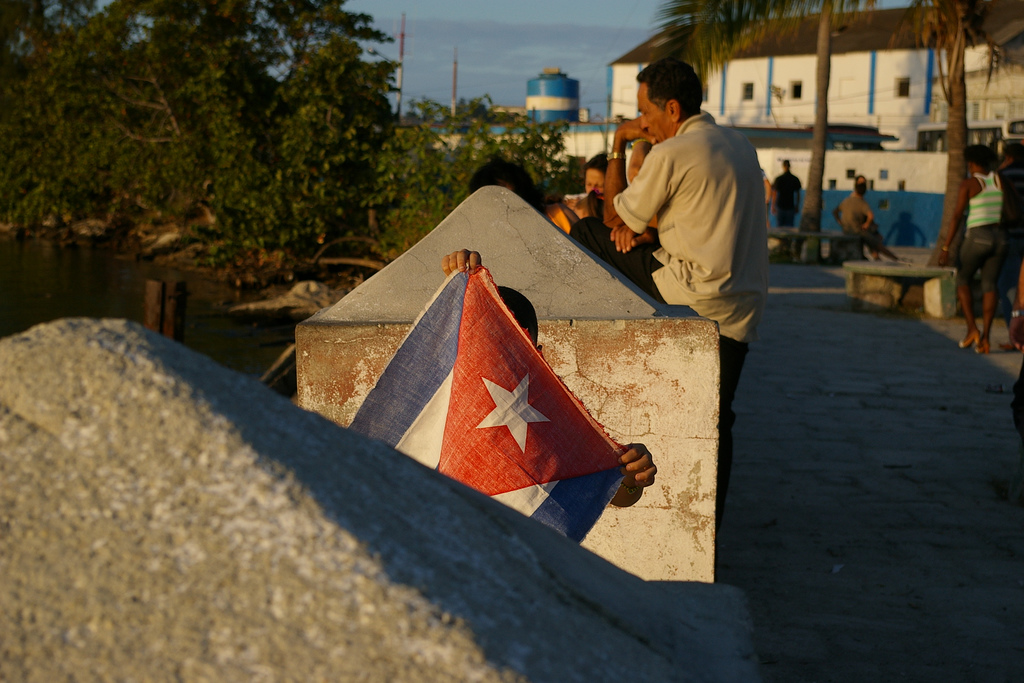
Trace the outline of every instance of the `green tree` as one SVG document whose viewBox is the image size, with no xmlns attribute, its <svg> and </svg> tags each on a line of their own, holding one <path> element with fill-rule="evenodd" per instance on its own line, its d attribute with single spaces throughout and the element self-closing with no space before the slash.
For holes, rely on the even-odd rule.
<svg viewBox="0 0 1024 683">
<path fill-rule="evenodd" d="M 412 246 L 434 228 L 469 195 L 469 181 L 476 170 L 493 157 L 500 157 L 523 166 L 545 194 L 562 194 L 569 191 L 577 180 L 577 171 L 564 153 L 565 124 L 529 122 L 526 117 L 495 113 L 490 108 L 490 101 L 486 98 L 465 103 L 452 118 L 449 107 L 428 101 L 412 103 L 413 115 L 424 123 L 398 129 L 380 151 L 377 186 L 368 203 L 378 210 L 380 254 L 389 260 Z"/>
<path fill-rule="evenodd" d="M 822 192 L 828 121 L 828 91 L 830 75 L 831 31 L 851 13 L 874 7 L 874 0 L 668 0 L 661 8 L 659 18 L 667 39 L 662 48 L 666 54 L 675 55 L 692 63 L 704 77 L 727 62 L 739 50 L 754 44 L 768 35 L 794 31 L 809 15 L 817 13 L 816 78 L 816 105 L 812 144 L 812 153 L 801 218 L 801 230 L 817 231 L 821 228 Z"/>
<path fill-rule="evenodd" d="M 967 93 L 965 75 L 966 48 L 983 45 L 988 48 L 990 74 L 996 55 L 996 47 L 984 27 L 990 3 L 984 0 L 913 0 L 900 26 L 905 30 L 911 30 L 921 44 L 933 49 L 937 55 L 938 77 L 948 109 L 946 137 L 948 159 L 942 223 L 937 241 L 929 262 L 935 266 L 947 237 L 961 181 L 966 177 L 967 169 L 964 153 L 967 142 Z"/>
<path fill-rule="evenodd" d="M 62 30 L 83 25 L 95 9 L 95 0 L 0 0 L 0 116 L 10 108 L 4 105 L 6 93 L 16 81 L 24 77 L 27 68 L 26 61 L 34 54 L 45 52 L 54 35 Z"/>
<path fill-rule="evenodd" d="M 287 249 L 299 255 L 313 251 L 320 241 L 365 225 L 363 200 L 372 187 L 376 153 L 391 132 L 387 94 L 390 66 L 363 62 L 357 40 L 383 40 L 383 36 L 369 27 L 369 16 L 343 12 L 343 0 L 190 0 L 115 0 L 80 29 L 58 33 L 51 49 L 17 89 L 19 115 L 0 134 L 0 159 L 6 151 L 15 158 L 0 171 L 0 195 L 15 198 L 0 206 L 0 212 L 9 219 L 30 223 L 53 213 L 69 219 L 91 215 L 120 214 L 139 221 L 155 216 L 183 219 L 205 206 L 217 220 L 196 235 L 213 246 L 220 259 L 247 250 Z"/>
</svg>

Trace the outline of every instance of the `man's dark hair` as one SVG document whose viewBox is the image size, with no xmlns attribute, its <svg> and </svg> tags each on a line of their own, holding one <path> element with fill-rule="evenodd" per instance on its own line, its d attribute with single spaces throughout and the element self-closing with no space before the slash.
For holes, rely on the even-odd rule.
<svg viewBox="0 0 1024 683">
<path fill-rule="evenodd" d="M 529 299 L 515 289 L 503 286 L 498 286 L 498 291 L 503 301 L 513 315 L 520 327 L 526 329 L 534 345 L 537 346 L 538 336 L 538 321 L 535 310 Z"/>
<path fill-rule="evenodd" d="M 508 184 L 513 192 L 539 211 L 544 212 L 544 197 L 535 185 L 528 172 L 520 165 L 495 157 L 478 169 L 470 179 L 470 192 L 472 193 L 485 186 Z"/>
<path fill-rule="evenodd" d="M 996 153 L 986 145 L 969 145 L 964 150 L 964 157 L 966 162 L 975 164 L 981 167 L 987 173 L 992 171 L 998 160 Z"/>
<path fill-rule="evenodd" d="M 700 110 L 703 97 L 703 89 L 700 80 L 692 66 L 675 58 L 667 57 L 652 63 L 642 70 L 637 77 L 638 82 L 648 86 L 647 98 L 661 110 L 669 100 L 676 100 L 687 117 L 697 114 Z"/>
<path fill-rule="evenodd" d="M 1017 162 L 1024 162 L 1024 144 L 1018 143 L 1012 143 L 1005 146 L 1004 151 L 1005 156 L 1010 158 Z"/>
<path fill-rule="evenodd" d="M 782 163 L 783 168 L 788 170 L 790 167 L 790 161 L 788 160 L 783 160 Z"/>
</svg>

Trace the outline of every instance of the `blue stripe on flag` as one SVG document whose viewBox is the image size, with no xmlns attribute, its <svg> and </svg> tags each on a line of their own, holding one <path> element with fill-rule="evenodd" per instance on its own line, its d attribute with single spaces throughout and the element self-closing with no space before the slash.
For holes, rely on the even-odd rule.
<svg viewBox="0 0 1024 683">
<path fill-rule="evenodd" d="M 350 425 L 350 429 L 369 437 L 383 441 L 394 448 L 453 369 L 458 349 L 458 339 L 468 275 L 464 273 L 458 273 L 450 278 L 428 307 L 398 350 L 375 387 L 369 394 Z"/>
<path fill-rule="evenodd" d="M 589 475 L 562 480 L 551 490 L 549 496 L 530 517 L 542 522 L 577 542 L 581 542 L 600 516 L 616 492 L 623 478 L 618 467 Z M 605 495 L 597 496 L 594 491 L 605 491 Z"/>
</svg>

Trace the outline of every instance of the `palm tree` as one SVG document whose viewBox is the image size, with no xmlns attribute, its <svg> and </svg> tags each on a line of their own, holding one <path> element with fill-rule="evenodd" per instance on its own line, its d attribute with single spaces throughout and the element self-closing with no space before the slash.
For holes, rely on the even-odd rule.
<svg viewBox="0 0 1024 683">
<path fill-rule="evenodd" d="M 659 12 L 660 26 L 666 37 L 661 50 L 690 62 L 704 79 L 712 71 L 722 66 L 738 51 L 755 43 L 769 35 L 794 31 L 811 14 L 818 12 L 816 96 L 816 108 L 812 142 L 812 154 L 800 226 L 804 231 L 819 231 L 821 226 L 822 192 L 828 121 L 828 93 L 830 70 L 831 36 L 835 23 L 843 20 L 849 15 L 874 6 L 875 0 L 667 0 Z"/>
<path fill-rule="evenodd" d="M 912 30 L 920 43 L 933 49 L 937 53 L 938 76 L 948 108 L 946 139 L 948 156 L 946 187 L 940 232 L 929 263 L 936 266 L 949 229 L 949 222 L 954 210 L 959 186 L 967 171 L 964 153 L 967 140 L 967 97 L 965 75 L 965 59 L 967 46 L 987 45 L 989 74 L 995 65 L 996 47 L 982 26 L 991 4 L 986 0 L 913 0 L 901 24 L 903 30 Z"/>
</svg>

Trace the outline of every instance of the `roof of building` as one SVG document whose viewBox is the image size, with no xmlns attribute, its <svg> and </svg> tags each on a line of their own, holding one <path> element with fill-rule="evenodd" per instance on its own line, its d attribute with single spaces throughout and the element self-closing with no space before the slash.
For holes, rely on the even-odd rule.
<svg viewBox="0 0 1024 683">
<path fill-rule="evenodd" d="M 869 11 L 853 17 L 832 34 L 831 54 L 875 51 L 891 49 L 913 49 L 919 47 L 911 30 L 896 31 L 907 10 L 901 8 Z M 818 15 L 810 15 L 795 30 L 770 36 L 746 49 L 737 52 L 734 59 L 775 56 L 812 55 L 816 53 Z M 985 24 L 997 45 L 1005 45 L 1024 34 L 1024 0 L 993 0 Z M 659 48 L 664 41 L 664 34 L 659 33 L 615 60 L 611 64 L 647 64 L 661 56 Z"/>
</svg>

